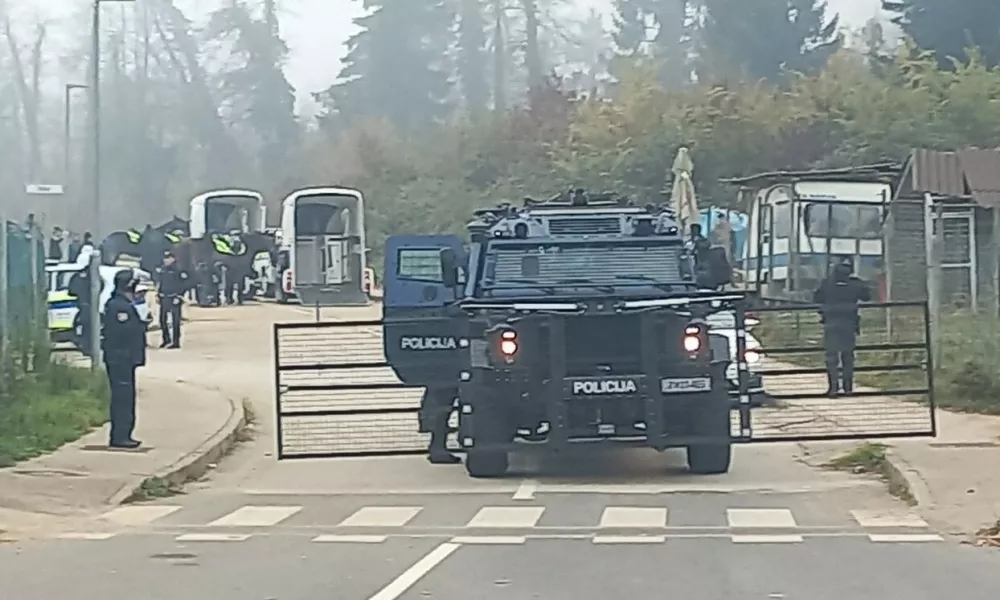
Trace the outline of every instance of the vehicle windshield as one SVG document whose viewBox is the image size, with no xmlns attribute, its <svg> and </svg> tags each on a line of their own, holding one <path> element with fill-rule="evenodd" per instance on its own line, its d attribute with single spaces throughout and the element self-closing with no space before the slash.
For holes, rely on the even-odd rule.
<svg viewBox="0 0 1000 600">
<path fill-rule="evenodd" d="M 881 230 L 881 207 L 851 204 L 817 203 L 807 205 L 804 215 L 805 224 L 807 235 L 817 237 L 849 238 L 854 239 L 880 239 L 882 235 Z"/>
<path fill-rule="evenodd" d="M 493 247 L 487 254 L 482 284 L 489 288 L 548 286 L 572 287 L 576 285 L 610 287 L 608 286 L 683 284 L 680 265 L 682 248 L 681 244 L 626 244 L 620 243 L 577 245 L 542 244 Z"/>
</svg>

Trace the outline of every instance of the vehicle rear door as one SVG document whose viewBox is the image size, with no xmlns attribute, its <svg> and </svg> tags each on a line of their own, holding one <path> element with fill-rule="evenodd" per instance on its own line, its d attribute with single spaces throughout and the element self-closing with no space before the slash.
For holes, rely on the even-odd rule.
<svg viewBox="0 0 1000 600">
<path fill-rule="evenodd" d="M 450 315 L 449 308 L 461 293 L 457 290 L 445 286 L 441 269 L 441 251 L 447 248 L 455 252 L 460 265 L 467 266 L 467 255 L 461 239 L 454 235 L 431 235 L 427 236 L 400 235 L 387 238 L 385 249 L 383 292 L 383 341 L 387 359 L 401 380 L 410 385 L 439 385 L 444 380 L 456 380 L 461 350 L 458 341 L 461 320 Z"/>
</svg>

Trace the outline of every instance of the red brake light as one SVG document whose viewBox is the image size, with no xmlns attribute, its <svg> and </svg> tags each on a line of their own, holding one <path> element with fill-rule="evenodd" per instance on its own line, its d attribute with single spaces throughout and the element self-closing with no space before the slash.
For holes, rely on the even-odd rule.
<svg viewBox="0 0 1000 600">
<path fill-rule="evenodd" d="M 685 351 L 690 354 L 697 354 L 702 348 L 702 329 L 697 326 L 688 326 L 685 330 L 685 334 L 683 342 L 684 348 Z"/>
<path fill-rule="evenodd" d="M 517 333 L 513 330 L 505 330 L 501 332 L 500 351 L 505 358 L 511 358 L 518 352 Z"/>
</svg>

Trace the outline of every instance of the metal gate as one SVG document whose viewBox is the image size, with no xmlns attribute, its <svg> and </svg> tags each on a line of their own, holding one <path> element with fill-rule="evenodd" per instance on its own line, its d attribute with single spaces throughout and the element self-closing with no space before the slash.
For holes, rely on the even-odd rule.
<svg viewBox="0 0 1000 600">
<path fill-rule="evenodd" d="M 752 324 L 747 340 L 748 382 L 763 390 L 763 400 L 743 393 L 747 401 L 735 405 L 731 420 L 731 435 L 734 443 L 891 438 L 936 435 L 931 355 L 927 303 L 888 303 L 862 306 L 855 360 L 853 391 L 838 397 L 828 397 L 822 325 L 816 305 L 786 304 L 757 308 L 744 314 Z M 382 321 L 314 322 L 275 324 L 274 335 L 278 459 L 421 454 L 427 450 L 428 436 L 419 432 L 419 409 L 424 388 L 402 383 L 387 362 L 383 345 Z"/>
<path fill-rule="evenodd" d="M 423 388 L 406 385 L 399 380 L 387 363 L 383 346 L 381 321 L 360 321 L 356 322 L 308 322 L 275 324 L 273 336 L 277 414 L 276 430 L 278 459 L 416 454 L 426 453 L 428 437 L 419 433 L 418 418 Z"/>
<path fill-rule="evenodd" d="M 798 304 L 768 306 L 747 313 L 747 317 L 758 323 L 749 330 L 748 364 L 751 375 L 762 379 L 766 399 L 762 406 L 740 405 L 733 419 L 733 441 L 747 442 L 869 439 L 936 435 L 932 356 L 930 351 L 929 316 L 927 303 L 864 304 L 860 310 L 860 323 L 854 360 L 853 391 L 834 397 L 829 396 L 822 324 L 817 306 Z M 740 425 L 750 423 L 749 431 Z"/>
</svg>

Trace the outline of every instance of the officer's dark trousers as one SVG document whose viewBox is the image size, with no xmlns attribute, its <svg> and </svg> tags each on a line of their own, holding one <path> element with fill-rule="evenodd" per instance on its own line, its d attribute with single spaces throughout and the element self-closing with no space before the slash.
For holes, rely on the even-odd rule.
<svg viewBox="0 0 1000 600">
<path fill-rule="evenodd" d="M 159 312 L 159 322 L 163 344 L 168 345 L 180 346 L 181 336 L 181 307 L 179 303 L 175 305 L 175 301 L 179 302 L 179 298 L 167 297 L 163 297 L 161 301 Z"/>
<path fill-rule="evenodd" d="M 430 433 L 429 453 L 434 454 L 447 453 L 447 437 L 450 432 L 448 423 L 451 405 L 448 401 L 449 395 L 438 390 L 432 391 L 426 390 L 422 399 L 421 414 L 421 431 Z"/>
<path fill-rule="evenodd" d="M 92 341 L 91 337 L 92 333 L 91 322 L 91 306 L 80 304 L 79 309 L 80 336 L 77 342 L 77 346 L 81 353 L 86 356 L 90 356 L 92 347 Z"/>
<path fill-rule="evenodd" d="M 824 329 L 824 338 L 825 360 L 829 390 L 832 394 L 841 391 L 851 393 L 853 389 L 854 357 L 854 350 L 856 346 L 856 335 L 853 324 L 845 324 L 839 328 L 832 327 Z"/>
<path fill-rule="evenodd" d="M 110 404 L 110 444 L 115 445 L 124 444 L 131 440 L 135 425 L 135 378 L 136 368 L 130 363 L 116 362 L 106 362 L 106 369 L 110 386 L 111 395 Z"/>
</svg>

